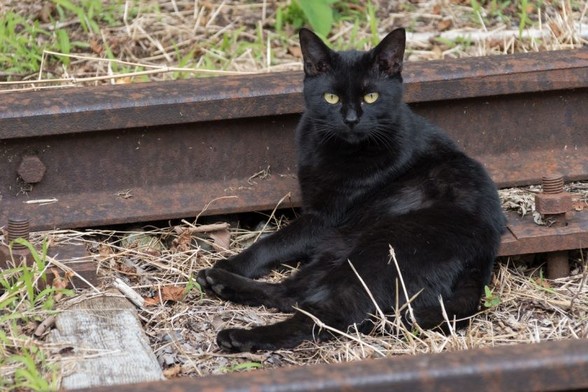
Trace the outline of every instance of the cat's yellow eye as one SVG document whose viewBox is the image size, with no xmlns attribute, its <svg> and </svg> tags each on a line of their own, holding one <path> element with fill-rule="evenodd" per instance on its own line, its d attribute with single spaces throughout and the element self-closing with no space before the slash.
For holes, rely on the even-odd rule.
<svg viewBox="0 0 588 392">
<path fill-rule="evenodd" d="M 325 101 L 329 103 L 330 104 L 337 104 L 339 101 L 339 96 L 336 95 L 332 93 L 325 93 L 324 96 Z"/>
<path fill-rule="evenodd" d="M 373 92 L 365 95 L 363 98 L 365 103 L 371 104 L 375 102 L 379 97 L 379 95 L 377 92 Z"/>
</svg>

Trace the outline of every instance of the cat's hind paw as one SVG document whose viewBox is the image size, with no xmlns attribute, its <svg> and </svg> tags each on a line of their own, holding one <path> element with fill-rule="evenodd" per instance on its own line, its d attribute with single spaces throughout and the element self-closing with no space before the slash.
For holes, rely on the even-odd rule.
<svg viewBox="0 0 588 392">
<path fill-rule="evenodd" d="M 259 350 L 274 350 L 278 348 L 270 343 L 256 340 L 256 334 L 253 330 L 234 328 L 224 329 L 216 335 L 216 342 L 222 350 L 233 352 L 255 352 Z"/>
<path fill-rule="evenodd" d="M 217 335 L 217 339 L 216 339 L 218 346 L 227 351 L 232 352 L 254 352 L 258 350 L 255 346 L 255 342 L 250 339 L 251 338 L 246 335 L 250 335 L 250 331 L 242 329 L 226 329 L 220 331 Z"/>
</svg>

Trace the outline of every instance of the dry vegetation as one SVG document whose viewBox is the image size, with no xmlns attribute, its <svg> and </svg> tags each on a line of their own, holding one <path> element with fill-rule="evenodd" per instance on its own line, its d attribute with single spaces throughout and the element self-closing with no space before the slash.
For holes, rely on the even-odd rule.
<svg viewBox="0 0 588 392">
<path fill-rule="evenodd" d="M 49 2 L 28 2 L 9 0 L 0 3 L 0 14 L 5 14 L 5 24 L 12 22 L 19 39 L 7 33 L 2 47 L 7 53 L 1 59 L 0 71 L 0 89 L 34 89 L 61 86 L 164 80 L 216 74 L 258 72 L 275 72 L 300 68 L 300 52 L 297 46 L 296 28 L 304 22 L 304 15 L 292 5 L 293 1 L 243 1 L 225 0 L 221 2 L 176 0 L 168 1 L 133 1 L 115 0 L 103 3 L 96 0 L 56 0 Z M 588 41 L 587 2 L 575 0 L 512 1 L 506 0 L 427 0 L 393 1 L 373 0 L 369 2 L 356 1 L 335 3 L 335 20 L 327 40 L 336 48 L 367 48 L 394 27 L 404 26 L 409 30 L 407 59 L 411 61 L 546 50 L 579 48 Z"/>
<path fill-rule="evenodd" d="M 402 331 L 398 334 L 359 335 L 351 330 L 329 342 L 308 342 L 295 349 L 253 354 L 226 354 L 214 344 L 217 330 L 232 326 L 243 327 L 279 321 L 286 316 L 270 309 L 245 307 L 227 303 L 200 292 L 193 279 L 196 272 L 252 243 L 256 238 L 285 224 L 284 219 L 271 216 L 259 228 L 247 230 L 230 221 L 230 228 L 204 232 L 197 221 L 164 228 L 145 228 L 133 231 L 98 230 L 37 233 L 33 236 L 34 243 L 85 243 L 97 265 L 102 284 L 94 290 L 77 291 L 75 300 L 109 290 L 115 277 L 121 278 L 149 301 L 139 312 L 154 350 L 168 377 L 199 376 L 249 369 L 347 361 L 388 356 L 458 350 L 517 343 L 588 337 L 588 253 L 579 251 L 571 253 L 572 276 L 554 281 L 543 278 L 541 256 L 501 259 L 479 314 L 472 318 L 470 328 L 445 336 L 431 331 Z M 36 23 L 49 34 L 36 35 L 34 44 L 41 48 L 36 69 L 0 66 L 0 88 L 21 90 L 73 86 L 165 80 L 224 73 L 267 72 L 300 69 L 300 57 L 293 20 L 276 27 L 277 13 L 288 12 L 290 1 L 176 1 L 107 2 L 100 17 L 94 16 L 98 29 L 85 24 L 83 16 L 67 11 L 61 15 L 55 2 L 29 2 L 11 0 L 0 2 L 0 14 L 12 12 Z M 336 6 L 343 16 L 337 18 L 328 39 L 334 47 L 367 47 L 374 43 L 373 26 L 381 36 L 395 26 L 406 26 L 413 34 L 409 35 L 407 59 L 412 61 L 533 51 L 577 48 L 588 42 L 587 2 L 564 0 L 530 2 L 524 10 L 513 1 L 416 0 L 395 2 L 375 1 L 372 16 L 364 2 L 349 2 L 349 9 Z M 537 188 L 502 191 L 504 208 L 533 214 L 532 194 Z M 31 338 L 53 364 L 72 360 L 72 353 L 62 354 L 58 347 L 48 347 L 42 338 Z M 586 184 L 576 184 L 572 188 L 578 195 L 577 208 L 588 206 Z M 59 29 L 67 32 L 69 46 L 60 51 L 56 43 Z M 1 378 L 13 377 L 15 365 L 0 368 Z M 31 335 L 38 323 L 38 318 L 22 329 Z M 57 308 L 67 308 L 68 300 L 60 300 Z M 276 273 L 269 279 L 282 279 L 284 275 Z M 169 287 L 181 287 L 179 293 Z"/>
<path fill-rule="evenodd" d="M 145 302 L 139 312 L 153 349 L 168 377 L 201 376 L 257 368 L 271 368 L 294 365 L 298 366 L 414 354 L 490 347 L 507 344 L 530 343 L 553 340 L 588 338 L 588 252 L 571 251 L 570 258 L 572 272 L 569 277 L 551 281 L 544 277 L 543 255 L 500 259 L 478 314 L 472 317 L 469 329 L 454 331 L 448 335 L 418 329 L 412 331 L 396 326 L 397 333 L 375 331 L 370 335 L 359 334 L 353 330 L 335 332 L 336 339 L 326 342 L 308 342 L 294 349 L 270 352 L 231 354 L 219 350 L 214 341 L 219 329 L 230 327 L 245 327 L 276 322 L 288 316 L 270 309 L 246 307 L 225 302 L 201 292 L 193 280 L 198 269 L 210 267 L 218 260 L 240 251 L 244 247 L 287 223 L 287 218 L 260 215 L 260 221 L 255 229 L 240 228 L 238 221 L 224 221 L 200 225 L 186 221 L 164 228 L 146 227 L 129 231 L 115 230 L 58 231 L 35 234 L 33 239 L 37 244 L 46 239 L 51 244 L 84 243 L 91 252 L 90 259 L 96 262 L 102 284 L 93 290 L 85 289 L 71 299 L 59 302 L 59 309 L 67 308 L 69 302 L 95 296 L 96 292 L 112 294 L 113 280 L 122 279 L 144 298 Z M 505 209 L 531 215 L 534 210 L 532 196 L 540 187 L 500 191 Z M 588 208 L 588 183 L 573 183 L 566 188 L 573 193 L 576 210 Z M 70 364 L 77 359 L 75 351 L 62 354 L 60 347 L 46 347 L 52 362 Z M 273 272 L 268 280 L 280 280 L 293 271 Z M 391 321 L 381 321 L 384 326 L 390 326 Z M 45 343 L 40 339 L 38 343 L 42 348 Z"/>
</svg>

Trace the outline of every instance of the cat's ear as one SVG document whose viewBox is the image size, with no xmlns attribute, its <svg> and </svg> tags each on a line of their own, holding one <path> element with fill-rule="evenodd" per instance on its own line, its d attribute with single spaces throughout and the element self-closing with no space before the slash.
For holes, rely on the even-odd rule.
<svg viewBox="0 0 588 392">
<path fill-rule="evenodd" d="M 332 52 L 323 42 L 318 36 L 311 31 L 303 27 L 299 32 L 300 44 L 303 57 L 304 73 L 309 76 L 314 76 L 329 71 L 331 67 Z"/>
<path fill-rule="evenodd" d="M 398 28 L 389 33 L 373 50 L 373 56 L 374 66 L 378 67 L 379 71 L 389 76 L 399 75 L 401 73 L 405 48 L 406 37 L 405 28 Z"/>
</svg>

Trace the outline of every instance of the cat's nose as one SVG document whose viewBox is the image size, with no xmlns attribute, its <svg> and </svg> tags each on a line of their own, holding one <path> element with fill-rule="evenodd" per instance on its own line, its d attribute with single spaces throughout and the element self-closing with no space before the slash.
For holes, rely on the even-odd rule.
<svg viewBox="0 0 588 392">
<path fill-rule="evenodd" d="M 355 125 L 359 122 L 359 118 L 356 111 L 353 109 L 349 109 L 346 114 L 344 118 L 344 123 L 350 127 L 356 126 Z"/>
</svg>

